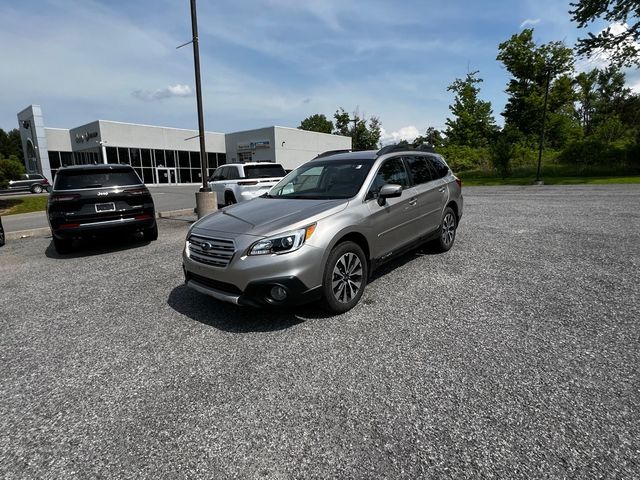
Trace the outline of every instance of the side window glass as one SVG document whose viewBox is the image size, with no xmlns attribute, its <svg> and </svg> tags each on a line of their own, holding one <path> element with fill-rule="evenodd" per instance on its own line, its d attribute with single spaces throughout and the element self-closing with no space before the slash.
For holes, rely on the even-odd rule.
<svg viewBox="0 0 640 480">
<path fill-rule="evenodd" d="M 400 185 L 404 188 L 407 188 L 409 184 L 408 175 L 400 158 L 394 158 L 384 162 L 379 169 L 371 186 L 369 191 L 368 198 L 372 198 L 376 196 L 381 188 L 386 184 L 395 184 Z"/>
<path fill-rule="evenodd" d="M 418 156 L 420 157 L 410 157 L 406 158 L 406 161 L 415 185 L 426 183 L 436 178 L 433 173 L 426 158 Z"/>
<path fill-rule="evenodd" d="M 447 175 L 449 169 L 444 161 L 438 156 L 430 156 L 429 159 L 432 167 L 436 174 L 437 178 L 441 178 Z"/>
<path fill-rule="evenodd" d="M 227 167 L 227 179 L 230 180 L 234 180 L 239 178 L 238 169 L 238 167 L 234 167 L 236 166 L 232 167 Z"/>
</svg>

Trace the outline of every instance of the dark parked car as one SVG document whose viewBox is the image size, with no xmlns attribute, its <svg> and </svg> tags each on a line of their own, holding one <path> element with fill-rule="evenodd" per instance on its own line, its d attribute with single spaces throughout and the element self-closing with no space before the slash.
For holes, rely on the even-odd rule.
<svg viewBox="0 0 640 480">
<path fill-rule="evenodd" d="M 23 174 L 20 179 L 9 181 L 8 188 L 9 191 L 29 191 L 35 194 L 50 190 L 50 185 L 47 179 L 42 174 Z"/>
<path fill-rule="evenodd" d="M 5 243 L 5 235 L 4 230 L 2 225 L 1 216 L 0 218 L 0 246 L 3 246 Z"/>
<path fill-rule="evenodd" d="M 57 173 L 47 206 L 47 214 L 52 233 L 54 246 L 59 253 L 68 253 L 71 249 L 73 239 L 90 237 L 110 233 L 126 233 L 140 231 L 148 241 L 156 240 L 158 235 L 154 203 L 149 191 L 132 167 L 125 165 L 102 164 L 104 165 L 86 165 L 61 168 Z"/>
</svg>

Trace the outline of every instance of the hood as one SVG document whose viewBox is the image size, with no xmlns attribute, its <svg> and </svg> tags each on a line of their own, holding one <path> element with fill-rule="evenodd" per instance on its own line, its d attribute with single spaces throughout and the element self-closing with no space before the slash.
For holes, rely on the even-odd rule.
<svg viewBox="0 0 640 480">
<path fill-rule="evenodd" d="M 250 201 L 240 203 L 220 210 L 197 221 L 192 227 L 192 231 L 213 234 L 220 234 L 249 235 L 262 237 L 292 229 L 299 228 L 342 210 L 346 207 L 349 201 L 344 199 L 332 200 L 314 200 L 256 198 Z"/>
</svg>

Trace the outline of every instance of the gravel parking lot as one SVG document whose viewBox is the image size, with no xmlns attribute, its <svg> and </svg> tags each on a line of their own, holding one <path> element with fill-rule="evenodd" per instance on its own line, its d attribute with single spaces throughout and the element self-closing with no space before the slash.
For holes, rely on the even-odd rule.
<svg viewBox="0 0 640 480">
<path fill-rule="evenodd" d="M 0 249 L 0 477 L 7 479 L 51 478 L 640 478 L 640 399 L 638 369 L 640 362 L 640 189 L 638 185 L 613 186 L 466 188 L 465 213 L 454 248 L 442 256 L 418 250 L 395 261 L 376 274 L 358 308 L 334 318 L 313 307 L 282 311 L 240 309 L 190 291 L 182 285 L 181 250 L 188 223 L 161 219 L 158 242 L 105 242 L 83 245 L 74 255 L 58 256 L 47 238 L 13 241 Z"/>
</svg>

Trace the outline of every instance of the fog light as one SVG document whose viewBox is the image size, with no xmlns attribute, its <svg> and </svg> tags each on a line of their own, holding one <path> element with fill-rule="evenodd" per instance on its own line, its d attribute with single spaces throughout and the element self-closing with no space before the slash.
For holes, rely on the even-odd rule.
<svg viewBox="0 0 640 480">
<path fill-rule="evenodd" d="M 276 301 L 280 302 L 286 299 L 287 295 L 287 292 L 283 287 L 279 286 L 275 286 L 271 288 L 270 293 L 271 298 Z"/>
</svg>

